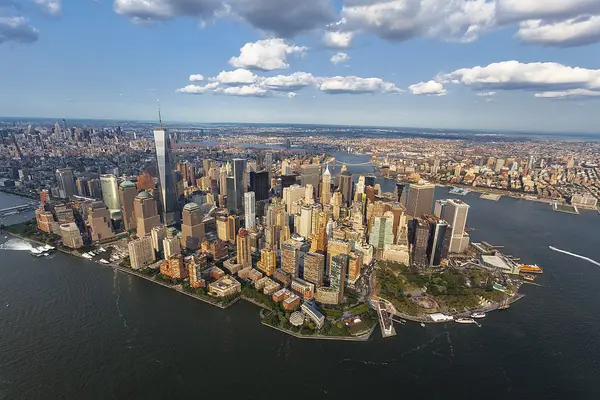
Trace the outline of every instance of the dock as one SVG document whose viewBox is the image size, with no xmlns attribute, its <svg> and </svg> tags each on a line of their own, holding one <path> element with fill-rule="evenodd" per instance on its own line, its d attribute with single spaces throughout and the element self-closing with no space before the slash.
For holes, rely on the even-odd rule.
<svg viewBox="0 0 600 400">
<path fill-rule="evenodd" d="M 501 199 L 502 195 L 497 194 L 485 193 L 480 196 L 480 199 L 495 201 L 499 201 Z"/>
<path fill-rule="evenodd" d="M 383 300 L 377 300 L 376 303 L 376 308 L 377 312 L 382 335 L 383 338 L 391 337 L 396 335 L 396 333 L 391 316 L 388 312 L 386 304 Z"/>
</svg>

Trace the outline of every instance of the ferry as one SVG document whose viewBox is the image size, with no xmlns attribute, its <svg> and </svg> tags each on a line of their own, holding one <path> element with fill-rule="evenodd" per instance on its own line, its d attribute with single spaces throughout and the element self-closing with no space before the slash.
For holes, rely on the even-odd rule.
<svg viewBox="0 0 600 400">
<path fill-rule="evenodd" d="M 540 274 L 544 273 L 543 272 L 542 268 L 535 264 L 533 265 L 526 265 L 524 264 L 520 266 L 520 273 Z"/>
<path fill-rule="evenodd" d="M 486 317 L 486 313 L 480 312 L 476 312 L 471 314 L 471 318 L 478 319 L 484 318 Z"/>
<path fill-rule="evenodd" d="M 476 324 L 476 321 L 472 318 L 466 318 L 462 317 L 460 318 L 456 318 L 455 321 L 456 323 L 465 324 Z"/>
</svg>

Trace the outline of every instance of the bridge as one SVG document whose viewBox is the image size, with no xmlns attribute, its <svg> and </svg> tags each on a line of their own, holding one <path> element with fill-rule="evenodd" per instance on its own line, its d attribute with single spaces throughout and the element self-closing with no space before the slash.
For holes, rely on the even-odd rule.
<svg viewBox="0 0 600 400">
<path fill-rule="evenodd" d="M 367 166 L 372 165 L 372 162 L 370 161 L 362 163 L 348 163 L 335 160 L 336 161 L 331 161 L 326 164 L 335 165 L 337 165 L 356 166 Z"/>
<path fill-rule="evenodd" d="M 36 204 L 38 203 L 32 202 L 31 203 L 19 205 L 2 209 L 0 210 L 0 214 L 12 211 L 23 211 L 34 208 L 38 205 Z"/>
</svg>

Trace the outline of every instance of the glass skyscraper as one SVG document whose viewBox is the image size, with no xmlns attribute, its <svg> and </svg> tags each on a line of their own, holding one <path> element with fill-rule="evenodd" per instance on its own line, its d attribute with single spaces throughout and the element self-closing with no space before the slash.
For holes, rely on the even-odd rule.
<svg viewBox="0 0 600 400">
<path fill-rule="evenodd" d="M 172 158 L 170 138 L 166 128 L 161 127 L 154 130 L 154 134 L 157 164 L 159 176 L 159 185 L 162 215 L 164 224 L 169 226 L 179 222 L 179 217 L 176 184 L 174 172 L 174 167 Z"/>
</svg>

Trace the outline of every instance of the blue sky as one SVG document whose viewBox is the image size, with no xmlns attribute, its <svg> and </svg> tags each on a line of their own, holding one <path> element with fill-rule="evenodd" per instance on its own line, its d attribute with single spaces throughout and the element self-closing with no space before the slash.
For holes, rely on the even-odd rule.
<svg viewBox="0 0 600 400">
<path fill-rule="evenodd" d="M 0 0 L 0 114 L 6 116 L 129 119 L 153 120 L 156 114 L 156 98 L 160 98 L 165 120 L 199 122 L 266 122 L 311 123 L 577 132 L 599 132 L 597 112 L 600 101 L 600 0 L 539 1 L 531 0 L 271 0 L 161 0 Z"/>
</svg>

